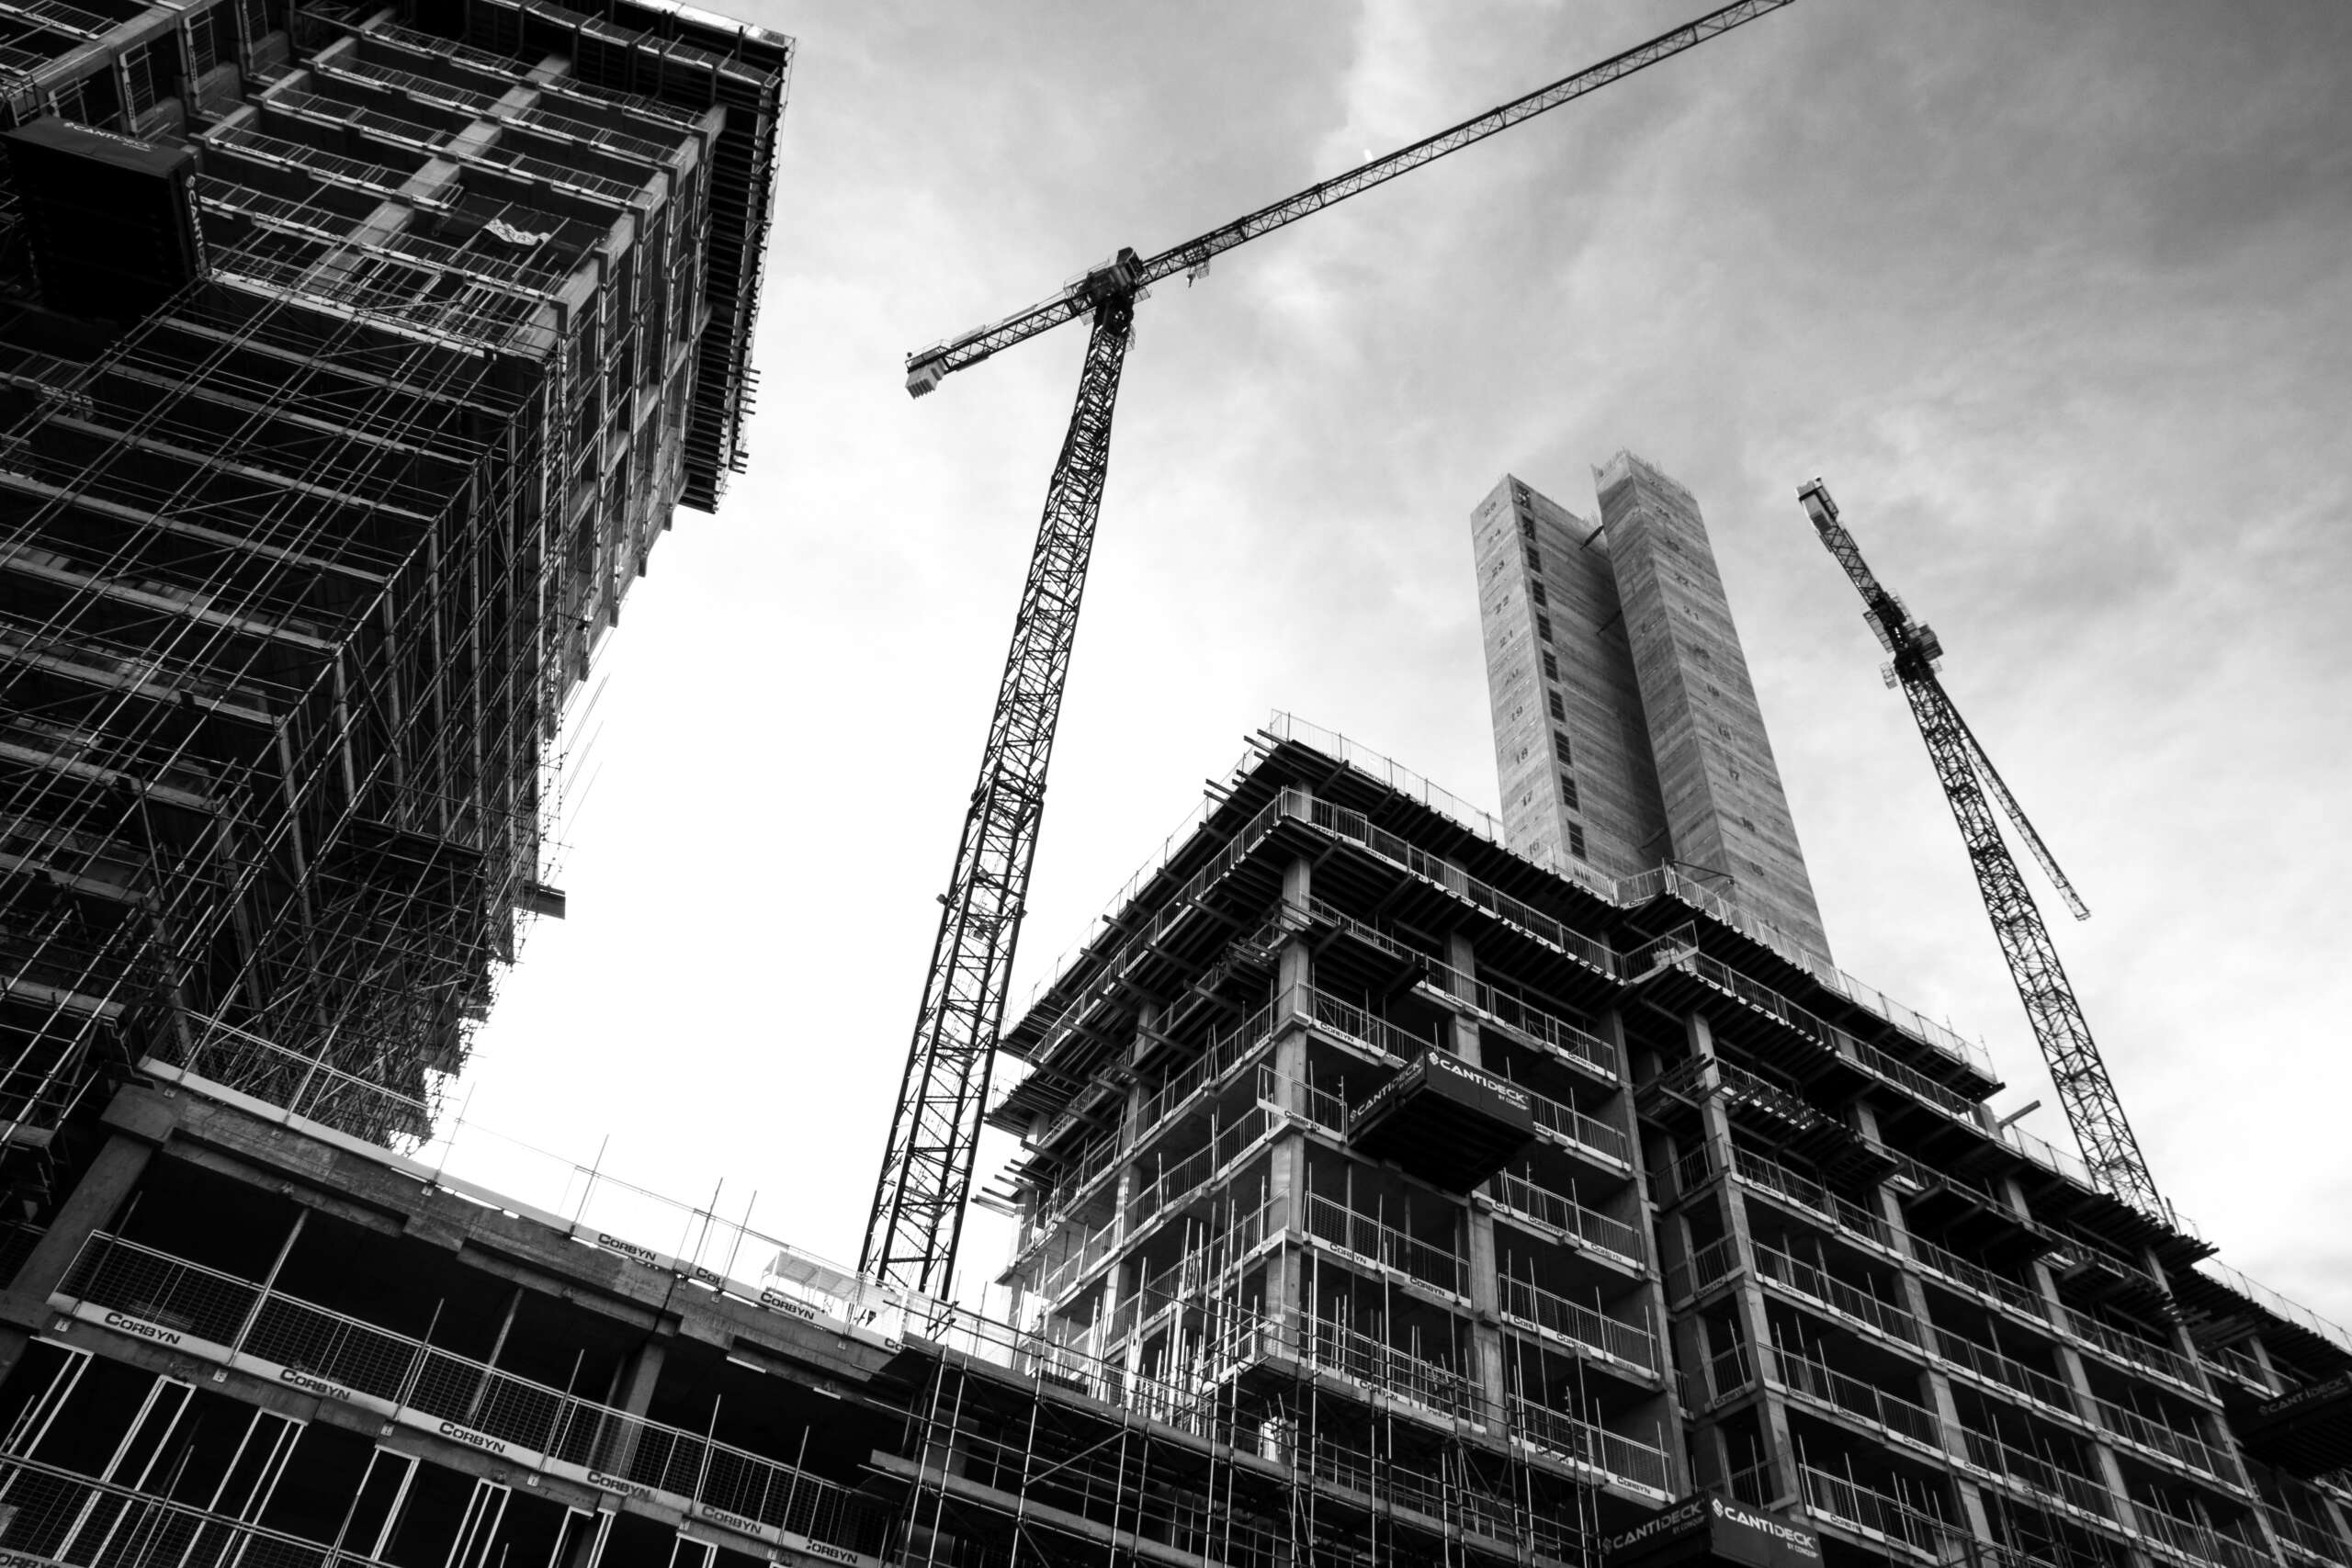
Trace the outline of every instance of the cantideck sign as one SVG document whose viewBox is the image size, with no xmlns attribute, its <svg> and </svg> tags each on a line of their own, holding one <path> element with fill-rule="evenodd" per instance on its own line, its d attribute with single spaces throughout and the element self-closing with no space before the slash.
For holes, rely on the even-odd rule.
<svg viewBox="0 0 2352 1568">
<path fill-rule="evenodd" d="M 2305 1407 L 2352 1393 L 2352 1371 L 2346 1371 L 2257 1406 L 2254 1414 L 2256 1419 L 2265 1422 L 2293 1414 Z"/>
<path fill-rule="evenodd" d="M 1602 1541 L 1606 1568 L 1663 1568 L 1681 1562 L 1741 1564 L 1748 1568 L 1816 1568 L 1822 1560 L 1818 1537 L 1809 1527 L 1791 1523 L 1712 1495 L 1700 1495 Z"/>
<path fill-rule="evenodd" d="M 1531 1105 L 1525 1091 L 1507 1081 L 1471 1066 L 1441 1051 L 1428 1051 L 1353 1111 L 1351 1120 L 1360 1122 L 1375 1118 L 1384 1108 L 1434 1077 L 1454 1078 L 1459 1086 L 1448 1086 L 1457 1098 L 1467 1097 L 1476 1104 L 1480 1095 L 1513 1111 L 1531 1115 Z"/>
</svg>

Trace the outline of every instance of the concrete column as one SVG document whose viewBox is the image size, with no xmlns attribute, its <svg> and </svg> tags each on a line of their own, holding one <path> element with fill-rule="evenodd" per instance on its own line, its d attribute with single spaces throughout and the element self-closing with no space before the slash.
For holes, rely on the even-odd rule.
<svg viewBox="0 0 2352 1568">
<path fill-rule="evenodd" d="M 1689 1463 L 1680 1405 L 1674 1393 L 1672 1368 L 1684 1363 L 1671 1356 L 1668 1337 L 1668 1316 L 1663 1278 L 1668 1258 L 1648 1182 L 1634 1093 L 1630 1043 L 1622 1012 L 1612 1008 L 1595 1018 L 1595 1032 L 1611 1046 L 1620 1066 L 1620 1083 L 1600 1117 L 1624 1135 L 1629 1155 L 1633 1194 L 1632 1221 L 1641 1235 L 1648 1271 L 1634 1292 L 1643 1317 L 1657 1338 L 1663 1388 L 1647 1414 L 1659 1432 L 1672 1468 L 1679 1472 Z M 1696 1478 L 1677 1474 L 1678 1492 L 1690 1490 Z"/>
<path fill-rule="evenodd" d="M 1499 1429 L 1505 1423 L 1508 1410 L 1504 1349 L 1499 1313 L 1498 1266 L 1492 1214 L 1472 1204 L 1466 1213 L 1469 1290 L 1474 1311 L 1473 1331 L 1476 1377 L 1489 1428 Z"/>
<path fill-rule="evenodd" d="M 173 1105 L 152 1091 L 131 1088 L 121 1092 L 105 1113 L 110 1134 L 74 1188 L 55 1208 L 43 1233 L 0 1298 L 0 1314 L 9 1321 L 0 1324 L 0 1381 L 6 1380 L 31 1340 L 27 1330 L 44 1324 L 51 1312 L 48 1300 L 62 1284 L 91 1233 L 108 1228 L 176 1119 Z"/>
<path fill-rule="evenodd" d="M 1734 1298 L 1744 1333 L 1761 1372 L 1771 1349 L 1770 1327 L 1755 1265 L 1755 1245 L 1745 1210 L 1744 1197 L 1735 1181 L 1725 1181 L 1719 1186 L 1726 1228 L 1747 1275 L 1736 1282 Z M 1756 1405 L 1772 1478 L 1767 1507 L 1793 1507 L 1801 1497 L 1795 1450 L 1782 1397 L 1768 1386 Z M 1703 1013 L 1694 1011 L 1686 1017 L 1687 1034 L 1692 1054 L 1703 1064 L 1702 1080 L 1712 1089 L 1721 1082 L 1711 1029 Z M 1701 1101 L 1702 1121 L 1709 1145 L 1727 1158 L 1732 1141 L 1728 1118 L 1719 1096 L 1710 1094 Z"/>
<path fill-rule="evenodd" d="M 648 1410 L 666 1356 L 667 1336 L 657 1334 L 648 1337 L 624 1360 L 616 1379 L 616 1405 L 628 1414 L 642 1417 Z"/>
<path fill-rule="evenodd" d="M 2188 1362 L 2197 1387 L 2211 1404 L 2198 1410 L 2194 1418 L 2195 1435 L 2215 1452 L 2222 1456 L 2233 1478 L 2249 1493 L 2260 1496 L 2221 1407 L 2222 1402 L 2184 1318 L 2173 1320 L 2170 1336 L 2174 1350 Z M 2267 1516 L 2259 1507 L 2252 1512 L 2258 1534 L 2272 1560 L 2279 1562 L 2289 1561 Z M 2168 1301 L 2173 1293 L 2165 1269 L 2153 1249 L 2143 1249 L 2139 1261 L 2143 1269 L 2160 1284 Z"/>
<path fill-rule="evenodd" d="M 38 1322 L 47 1309 L 48 1298 L 61 1286 L 90 1234 L 110 1225 L 159 1146 L 168 1139 L 176 1122 L 177 1104 L 156 1090 L 135 1087 L 120 1090 L 101 1117 L 108 1137 L 72 1190 L 55 1208 L 41 1236 L 19 1268 L 6 1293 Z"/>
<path fill-rule="evenodd" d="M 1140 1080 L 1129 1084 L 1115 1136 L 1121 1147 L 1119 1168 L 1114 1186 L 1114 1249 L 1124 1247 L 1129 1242 L 1130 1208 L 1143 1178 L 1131 1153 L 1142 1130 L 1139 1124 L 1140 1109 L 1148 1097 Z M 1123 1282 L 1139 1288 L 1142 1282 L 1141 1267 L 1132 1259 L 1121 1258 L 1111 1272 L 1108 1288 L 1110 1307 L 1116 1307 Z M 1139 1340 L 1130 1325 L 1121 1359 L 1130 1384 L 1133 1381 Z M 1143 1010 L 1143 1025 L 1149 1027 L 1157 1010 L 1148 1005 Z M 1138 1302 L 1138 1314 L 1145 1309 L 1145 1303 Z"/>
<path fill-rule="evenodd" d="M 1306 913 L 1312 897 L 1312 863 L 1304 857 L 1290 861 L 1284 867 L 1282 893 L 1283 903 L 1291 911 L 1302 915 Z"/>
<path fill-rule="evenodd" d="M 1294 940 L 1283 945 L 1278 959 L 1275 992 L 1277 1034 L 1272 1058 L 1277 1073 L 1297 1083 L 1307 1078 L 1307 1041 L 1304 1025 L 1295 1021 L 1306 1015 L 1304 994 L 1314 983 L 1312 953 L 1304 942 Z M 1306 1135 L 1295 1129 L 1278 1139 L 1271 1154 L 1270 1196 L 1281 1204 L 1284 1224 L 1303 1228 L 1306 1189 Z M 1295 1329 L 1290 1315 L 1301 1306 L 1304 1283 L 1299 1248 L 1286 1246 L 1271 1261 L 1268 1277 L 1267 1313 L 1287 1332 Z M 1286 908 L 1303 917 L 1312 896 L 1312 863 L 1302 857 L 1288 863 L 1283 871 L 1283 901 Z"/>
<path fill-rule="evenodd" d="M 1693 1487 L 1709 1487 L 1729 1495 L 1734 1467 L 1721 1423 L 1711 1422 L 1695 1431 L 1688 1447 L 1698 1472 L 1692 1478 Z"/>
<path fill-rule="evenodd" d="M 1967 1458 L 1962 1423 L 1949 1377 L 1930 1364 L 1920 1373 L 1919 1391 L 1922 1402 L 1936 1414 L 1945 1453 L 1962 1461 Z M 1962 1517 L 1974 1540 L 1984 1546 L 1997 1545 L 1979 1484 L 1955 1472 L 1952 1478 Z M 1896 1271 L 1906 1309 L 1920 1325 L 1932 1356 L 1935 1333 L 1922 1280 L 1907 1262 Z M 1882 1182 L 1874 1187 L 1875 1206 L 1898 1251 L 1906 1261 L 1913 1257 L 1908 1228 L 1896 1196 Z M 1859 1126 L 1869 1140 L 1884 1147 L 1873 1108 L 1862 1100 L 1855 1104 Z"/>
<path fill-rule="evenodd" d="M 667 1332 L 656 1330 L 631 1350 L 616 1371 L 609 1404 L 628 1416 L 643 1418 L 649 1409 L 666 1355 Z M 598 1446 L 605 1453 L 600 1468 L 616 1475 L 628 1476 L 642 1429 L 633 1422 L 616 1423 Z"/>
<path fill-rule="evenodd" d="M 1500 1428 L 1507 1414 L 1505 1359 L 1501 1328 L 1498 1253 L 1492 1213 L 1476 1203 L 1466 1205 L 1468 1290 L 1474 1312 L 1473 1332 L 1476 1375 L 1489 1427 Z M 1450 1048 L 1458 1058 L 1473 1067 L 1483 1066 L 1479 1028 L 1475 1020 L 1457 1014 L 1450 1021 Z M 1458 931 L 1448 936 L 1446 961 L 1464 976 L 1476 976 L 1475 953 L 1469 938 Z"/>
<path fill-rule="evenodd" d="M 2210 1408 L 2200 1413 L 2200 1419 L 2215 1430 L 2219 1429 L 2221 1399 L 2184 1318 L 2174 1317 L 2170 1330 L 2172 1348 L 2190 1365 L 2196 1386 L 2210 1403 Z M 2165 1267 L 2152 1249 L 2143 1249 L 2139 1261 L 2145 1272 L 2157 1282 L 2168 1302 L 2174 1294 Z M 2205 1434 L 2210 1442 L 2212 1434 L 2210 1430 Z"/>
<path fill-rule="evenodd" d="M 2312 1487 L 2312 1492 L 2328 1526 L 2334 1532 L 2339 1546 L 2346 1548 L 2346 1559 L 2352 1562 L 2352 1510 L 2339 1505 L 2335 1498 L 2318 1487 Z"/>
<path fill-rule="evenodd" d="M 2244 1341 L 2244 1345 L 2262 1371 L 2274 1397 L 2283 1386 L 2283 1381 L 2276 1369 L 2259 1335 L 2253 1335 Z"/>
<path fill-rule="evenodd" d="M 1468 1066 L 1482 1066 L 1479 1027 L 1476 1020 L 1457 1014 L 1452 1021 L 1452 1048 L 1454 1055 Z M 1467 936 L 1456 931 L 1448 936 L 1446 961 L 1462 977 L 1476 978 L 1474 946 Z M 1448 991 L 1467 990 L 1467 986 L 1461 980 L 1449 980 L 1447 987 Z M 1467 1002 L 1473 998 L 1465 995 L 1463 999 Z"/>
<path fill-rule="evenodd" d="M 2074 1396 L 2078 1416 L 2095 1430 L 2104 1430 L 2094 1404 L 2094 1395 L 2079 1353 L 2072 1345 L 2060 1338 L 2056 1347 L 2064 1379 Z M 2110 1494 L 2118 1521 L 2127 1529 L 2137 1529 L 2135 1515 L 2118 1461 L 2108 1444 L 2094 1439 L 2089 1444 L 2098 1476 Z M 2038 1292 L 2052 1307 L 2053 1319 L 2063 1319 L 2063 1303 L 2049 1267 L 2037 1258 L 2029 1266 Z M 2134 1552 L 2135 1561 L 2147 1562 L 2146 1554 Z"/>
<path fill-rule="evenodd" d="M 1114 1136 L 1120 1148 L 1119 1168 L 1114 1188 L 1114 1244 L 1124 1244 L 1127 1236 L 1127 1213 L 1137 1184 L 1136 1168 L 1131 1154 L 1141 1129 L 1137 1123 L 1142 1105 L 1148 1096 L 1139 1081 L 1129 1084 Z M 1148 1007 L 1144 1013 L 1148 1020 L 1154 1010 Z"/>
<path fill-rule="evenodd" d="M 1712 1348 L 1705 1342 L 1703 1319 L 1695 1312 L 1670 1325 L 1669 1333 L 1674 1364 L 1689 1377 L 1696 1405 L 1712 1403 L 1716 1392 L 1708 1381 L 1707 1369 Z"/>
<path fill-rule="evenodd" d="M 119 1134 L 108 1138 L 68 1197 L 53 1215 L 48 1228 L 18 1270 L 13 1288 L 17 1293 L 43 1303 L 61 1287 L 91 1234 L 107 1228 L 146 1168 L 154 1152 L 154 1145 Z"/>
</svg>

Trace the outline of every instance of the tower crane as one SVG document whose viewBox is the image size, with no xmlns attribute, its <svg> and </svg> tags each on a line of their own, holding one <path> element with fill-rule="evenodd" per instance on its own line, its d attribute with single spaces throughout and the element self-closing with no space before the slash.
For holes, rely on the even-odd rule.
<svg viewBox="0 0 2352 1568">
<path fill-rule="evenodd" d="M 861 1273 L 933 1295 L 945 1295 L 951 1279 L 1044 803 L 1046 774 L 1107 469 L 1113 415 L 1136 303 L 1149 286 L 1182 273 L 1201 276 L 1214 257 L 1662 61 L 1788 4 L 1792 0 L 1737 0 L 1647 42 L 1147 258 L 1127 248 L 1052 297 L 1004 319 L 909 355 L 906 386 L 915 398 L 999 351 L 1084 316 L 1091 324 L 1073 413 L 1050 481 L 981 761 L 961 833 L 862 1251 Z"/>
<path fill-rule="evenodd" d="M 2168 1225 L 2176 1221 L 2158 1191 L 2038 907 L 2001 832 L 1991 804 L 1996 801 L 2077 920 L 2090 914 L 1938 679 L 1943 649 L 1932 628 L 1913 619 L 1905 607 L 1871 571 L 1823 481 L 1816 478 L 1797 493 L 1821 539 L 1861 595 L 1866 623 L 1893 657 L 1883 672 L 1888 685 L 1902 687 L 1966 846 L 1986 911 L 2084 1158 L 2099 1188 Z"/>
</svg>

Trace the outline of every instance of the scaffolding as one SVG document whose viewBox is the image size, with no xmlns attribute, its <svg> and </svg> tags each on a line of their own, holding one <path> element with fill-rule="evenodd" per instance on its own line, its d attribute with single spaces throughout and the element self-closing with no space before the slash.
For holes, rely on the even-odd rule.
<svg viewBox="0 0 2352 1568">
<path fill-rule="evenodd" d="M 421 1140 L 531 916 L 562 909 L 551 883 L 565 706 L 675 505 L 710 505 L 741 449 L 750 322 L 789 44 L 761 32 L 620 4 L 605 17 L 485 2 L 454 13 L 217 1 L 198 18 L 83 66 L 88 82 L 44 81 L 36 107 L 136 136 L 164 106 L 209 154 L 186 197 L 201 231 L 200 274 L 123 331 L 96 325 L 80 356 L 17 351 L 0 393 L 0 1182 L 42 1199 L 49 1156 L 88 1093 L 144 1055 L 282 1099 L 287 1049 L 393 1091 L 345 1128 L 373 1140 Z M 54 321 L 20 264 L 18 324 Z M 246 93 L 198 90 L 243 66 Z M 70 7 L 43 1 L 42 27 L 71 25 Z"/>
</svg>

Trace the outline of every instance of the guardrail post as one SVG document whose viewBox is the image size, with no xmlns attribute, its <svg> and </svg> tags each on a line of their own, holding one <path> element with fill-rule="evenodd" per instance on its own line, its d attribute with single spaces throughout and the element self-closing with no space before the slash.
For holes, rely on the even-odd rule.
<svg viewBox="0 0 2352 1568">
<path fill-rule="evenodd" d="M 298 1207 L 294 1220 L 231 1344 L 230 1350 L 232 1357 L 242 1350 L 258 1319 L 288 1258 L 304 1228 L 310 1211 L 307 1207 Z"/>
</svg>

